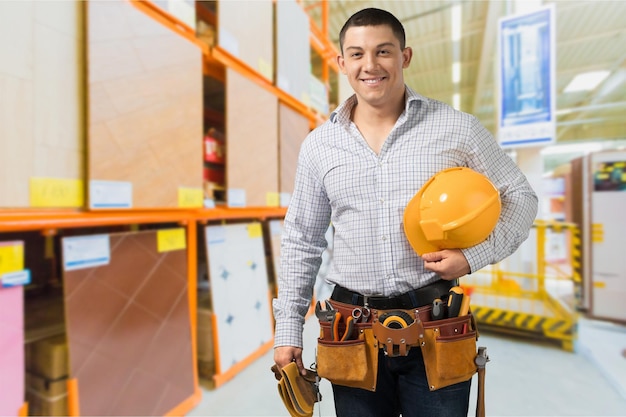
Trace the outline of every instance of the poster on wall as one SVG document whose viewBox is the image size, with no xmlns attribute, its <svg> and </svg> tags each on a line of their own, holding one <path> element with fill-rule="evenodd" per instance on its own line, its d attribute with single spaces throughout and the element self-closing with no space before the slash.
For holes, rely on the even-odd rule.
<svg viewBox="0 0 626 417">
<path fill-rule="evenodd" d="M 498 25 L 499 103 L 498 136 L 502 147 L 536 146 L 554 142 L 556 130 L 555 99 L 555 14 L 553 4 L 526 14 L 501 18 Z"/>
</svg>

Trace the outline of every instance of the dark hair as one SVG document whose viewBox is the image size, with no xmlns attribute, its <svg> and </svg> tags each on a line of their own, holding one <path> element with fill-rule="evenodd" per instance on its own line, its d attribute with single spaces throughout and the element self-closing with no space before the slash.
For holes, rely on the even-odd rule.
<svg viewBox="0 0 626 417">
<path fill-rule="evenodd" d="M 339 37 L 341 53 L 343 54 L 343 45 L 346 31 L 351 27 L 370 26 L 376 26 L 385 25 L 391 28 L 396 38 L 399 40 L 401 49 L 405 49 L 406 38 L 404 28 L 402 24 L 394 15 L 387 11 L 375 8 L 366 8 L 355 13 L 346 21 L 340 32 Z"/>
</svg>

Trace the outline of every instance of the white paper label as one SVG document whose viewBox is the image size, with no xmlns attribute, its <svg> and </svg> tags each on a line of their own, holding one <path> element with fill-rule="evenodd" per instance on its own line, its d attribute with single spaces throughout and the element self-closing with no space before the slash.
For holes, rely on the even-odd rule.
<svg viewBox="0 0 626 417">
<path fill-rule="evenodd" d="M 31 280 L 30 270 L 26 269 L 25 270 L 7 273 L 3 274 L 0 278 L 1 283 L 3 287 L 10 287 L 26 285 L 30 284 Z"/>
<path fill-rule="evenodd" d="M 89 199 L 91 208 L 132 208 L 132 183 L 119 181 L 107 181 L 91 180 L 89 184 Z"/>
<path fill-rule="evenodd" d="M 109 264 L 110 260 L 110 244 L 109 235 L 95 235 L 91 236 L 71 237 L 62 239 L 64 267 L 64 270 L 69 271 L 79 269 L 89 268 Z"/>
<path fill-rule="evenodd" d="M 243 189 L 239 189 L 229 188 L 227 192 L 227 202 L 229 207 L 246 207 L 246 191 Z"/>
</svg>

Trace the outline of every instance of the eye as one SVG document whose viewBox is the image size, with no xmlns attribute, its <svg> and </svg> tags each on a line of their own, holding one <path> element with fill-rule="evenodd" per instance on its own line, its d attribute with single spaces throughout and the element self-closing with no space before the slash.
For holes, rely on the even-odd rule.
<svg viewBox="0 0 626 417">
<path fill-rule="evenodd" d="M 380 50 L 379 53 L 379 55 L 387 55 L 391 52 L 389 50 L 383 49 L 385 50 Z"/>
<path fill-rule="evenodd" d="M 362 53 L 360 52 L 355 52 L 350 55 L 353 58 L 358 58 L 362 56 Z"/>
</svg>

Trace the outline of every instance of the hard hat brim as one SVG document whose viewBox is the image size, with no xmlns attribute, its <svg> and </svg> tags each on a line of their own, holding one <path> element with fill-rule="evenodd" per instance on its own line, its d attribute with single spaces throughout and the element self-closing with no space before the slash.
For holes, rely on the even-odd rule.
<svg viewBox="0 0 626 417">
<path fill-rule="evenodd" d="M 404 217 L 403 221 L 405 234 L 413 250 L 420 256 L 426 253 L 434 252 L 440 250 L 441 248 L 429 242 L 423 232 L 420 224 L 421 220 L 420 203 L 423 187 L 409 202 L 404 212 Z"/>
</svg>

